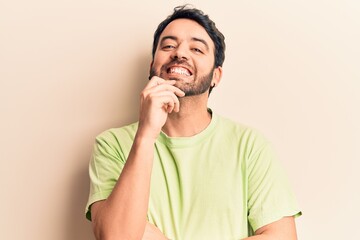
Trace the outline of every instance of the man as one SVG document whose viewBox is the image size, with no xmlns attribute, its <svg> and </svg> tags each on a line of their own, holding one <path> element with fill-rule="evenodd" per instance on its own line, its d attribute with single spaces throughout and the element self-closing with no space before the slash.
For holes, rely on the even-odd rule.
<svg viewBox="0 0 360 240">
<path fill-rule="evenodd" d="M 207 107 L 210 91 L 220 83 L 225 49 L 224 37 L 218 30 L 210 19 L 199 10 L 182 6 L 175 9 L 174 13 L 161 23 L 155 33 L 153 47 L 153 58 L 150 71 L 150 80 L 141 94 L 140 115 L 138 122 L 121 128 L 108 130 L 97 137 L 90 166 L 91 189 L 88 203 L 86 209 L 88 218 L 92 220 L 94 232 L 98 239 L 175 239 L 180 240 L 225 239 L 264 239 L 289 240 L 296 239 L 294 217 L 301 214 L 289 189 L 286 179 L 267 142 L 260 134 L 253 130 L 212 113 Z"/>
</svg>

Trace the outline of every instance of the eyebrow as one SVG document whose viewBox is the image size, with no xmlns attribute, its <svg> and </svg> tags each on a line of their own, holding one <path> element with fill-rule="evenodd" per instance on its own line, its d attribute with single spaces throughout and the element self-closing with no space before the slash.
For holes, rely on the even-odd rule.
<svg viewBox="0 0 360 240">
<path fill-rule="evenodd" d="M 178 38 L 174 36 L 165 36 L 163 37 L 162 37 L 160 41 L 160 46 L 165 40 L 170 39 L 176 41 Z"/>
<path fill-rule="evenodd" d="M 195 41 L 200 42 L 204 44 L 207 50 L 209 50 L 209 48 L 208 44 L 205 40 L 198 38 L 193 37 L 192 40 Z"/>
<path fill-rule="evenodd" d="M 200 42 L 204 45 L 205 45 L 206 49 L 209 50 L 209 46 L 207 42 L 203 39 L 194 37 L 190 39 L 193 41 Z M 165 40 L 170 39 L 176 41 L 178 40 L 178 38 L 174 36 L 168 35 L 170 36 L 165 36 L 161 38 L 160 43 L 161 45 Z"/>
</svg>

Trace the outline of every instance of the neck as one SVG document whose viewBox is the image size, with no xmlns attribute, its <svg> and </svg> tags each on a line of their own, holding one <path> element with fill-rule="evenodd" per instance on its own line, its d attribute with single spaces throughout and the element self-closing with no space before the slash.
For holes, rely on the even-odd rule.
<svg viewBox="0 0 360 240">
<path fill-rule="evenodd" d="M 174 112 L 168 115 L 168 119 L 162 129 L 164 133 L 171 137 L 188 137 L 193 136 L 199 133 L 205 129 L 209 125 L 211 121 L 211 115 L 208 111 L 207 107 L 208 93 L 200 95 L 180 98 L 180 111 L 176 113 Z"/>
</svg>

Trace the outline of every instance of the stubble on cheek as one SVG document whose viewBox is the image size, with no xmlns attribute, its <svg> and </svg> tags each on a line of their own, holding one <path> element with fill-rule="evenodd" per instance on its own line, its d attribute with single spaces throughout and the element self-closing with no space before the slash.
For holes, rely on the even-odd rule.
<svg viewBox="0 0 360 240">
<path fill-rule="evenodd" d="M 156 69 L 152 67 L 150 70 L 149 77 L 149 81 L 152 77 L 156 76 L 164 79 L 165 80 L 173 80 L 171 79 L 166 79 L 163 77 L 164 75 L 163 73 L 167 71 L 162 69 L 161 68 L 160 73 L 155 70 Z M 174 80 L 176 80 L 175 78 Z"/>
<path fill-rule="evenodd" d="M 152 67 L 151 67 L 149 75 L 149 79 L 150 81 L 152 77 L 157 76 L 159 77 L 154 68 Z"/>
<path fill-rule="evenodd" d="M 153 66 L 150 70 L 150 73 L 149 80 L 154 76 L 156 76 L 164 79 L 165 80 L 175 80 L 180 81 L 174 85 L 180 89 L 185 92 L 186 96 L 192 96 L 201 94 L 207 91 L 210 87 L 211 82 L 214 69 L 213 69 L 207 74 L 198 78 L 195 72 L 194 76 L 193 74 L 194 79 L 192 80 L 195 82 L 183 82 L 179 80 L 183 80 L 182 79 L 173 77 L 169 79 L 165 79 L 163 76 L 165 71 L 166 74 L 166 66 L 164 66 L 160 69 L 160 73 L 157 72 Z"/>
</svg>

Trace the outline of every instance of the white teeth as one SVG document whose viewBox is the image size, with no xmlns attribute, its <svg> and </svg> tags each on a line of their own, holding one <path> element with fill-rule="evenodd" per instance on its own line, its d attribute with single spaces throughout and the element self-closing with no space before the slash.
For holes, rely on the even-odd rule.
<svg viewBox="0 0 360 240">
<path fill-rule="evenodd" d="M 187 76 L 190 76 L 190 74 L 188 70 L 183 68 L 176 67 L 172 67 L 171 69 L 170 67 L 169 73 L 174 73 Z"/>
</svg>

